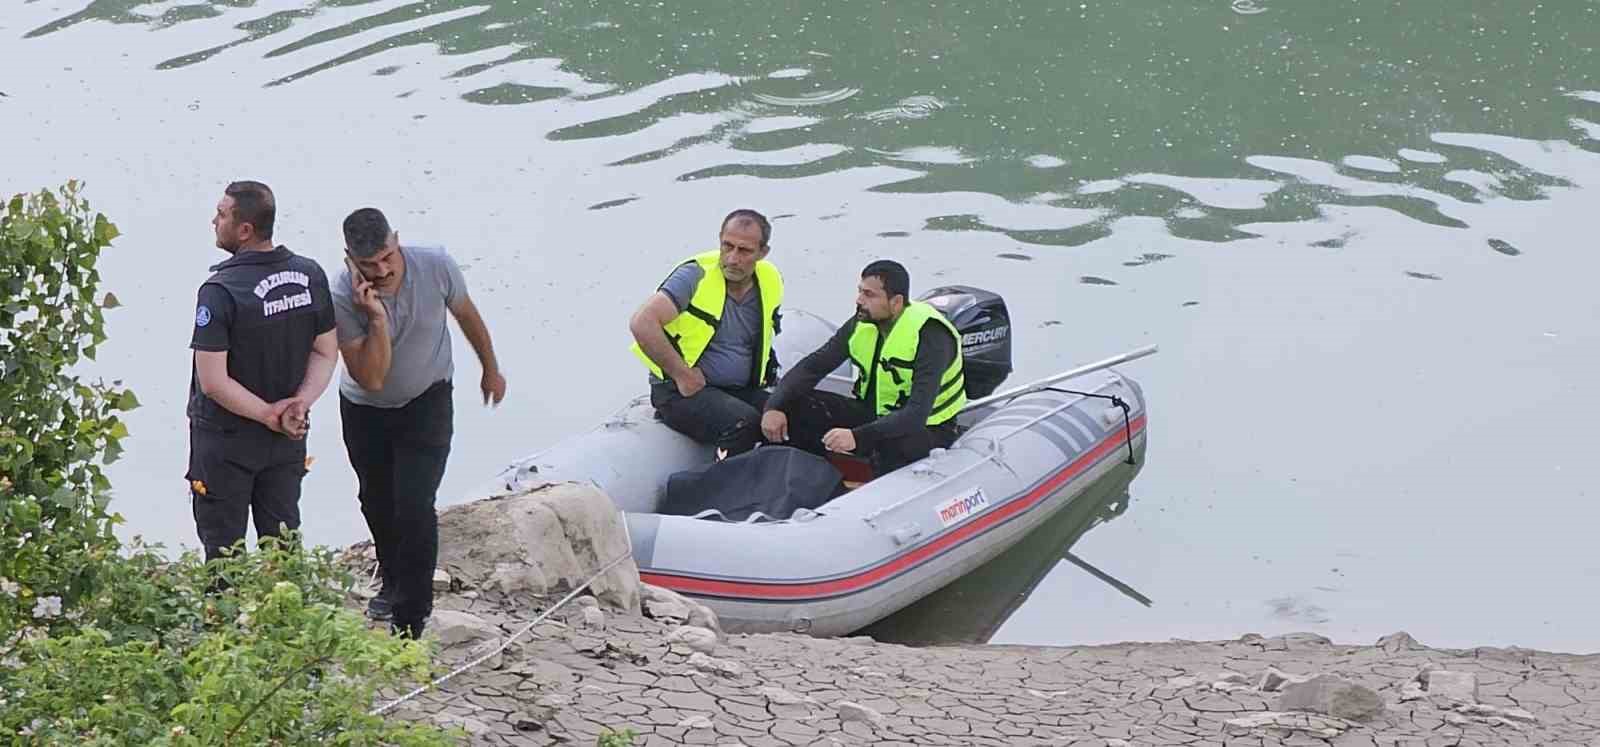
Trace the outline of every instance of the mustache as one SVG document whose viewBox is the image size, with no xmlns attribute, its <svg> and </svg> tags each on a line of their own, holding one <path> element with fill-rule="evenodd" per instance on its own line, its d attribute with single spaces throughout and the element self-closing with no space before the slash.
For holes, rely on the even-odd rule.
<svg viewBox="0 0 1600 747">
<path fill-rule="evenodd" d="M 856 307 L 856 315 L 858 319 L 867 320 L 871 318 L 870 314 L 863 306 L 857 305 Z"/>
</svg>

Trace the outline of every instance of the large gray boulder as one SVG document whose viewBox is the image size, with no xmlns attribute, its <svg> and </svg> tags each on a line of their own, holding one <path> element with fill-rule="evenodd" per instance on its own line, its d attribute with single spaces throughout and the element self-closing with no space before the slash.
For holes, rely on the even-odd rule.
<svg viewBox="0 0 1600 747">
<path fill-rule="evenodd" d="M 427 628 L 431 635 L 437 639 L 442 646 L 449 647 L 466 644 L 472 644 L 480 641 L 497 639 L 501 633 L 500 629 L 477 615 L 464 611 L 445 609 L 434 609 Z"/>
<path fill-rule="evenodd" d="M 1452 702 L 1472 704 L 1478 703 L 1478 681 L 1475 673 L 1438 670 L 1431 670 L 1420 675 L 1426 693 L 1431 697 L 1440 697 Z"/>
<path fill-rule="evenodd" d="M 1225 720 L 1222 733 L 1232 736 L 1246 736 L 1258 731 L 1277 738 L 1288 738 L 1300 734 L 1327 740 L 1337 738 L 1351 726 L 1343 720 L 1302 713 L 1261 712 Z"/>
<path fill-rule="evenodd" d="M 570 591 L 606 564 L 629 551 L 621 514 L 607 495 L 588 484 L 557 483 L 514 494 L 493 497 L 445 509 L 439 515 L 439 567 L 467 587 L 496 591 L 512 596 L 527 592 L 547 598 Z M 640 611 L 640 586 L 636 564 L 629 557 L 595 580 L 589 589 L 603 603 L 634 614 Z"/>
<path fill-rule="evenodd" d="M 1388 653 L 1402 653 L 1408 651 L 1425 649 L 1426 647 L 1405 631 L 1400 631 L 1383 637 L 1377 640 L 1377 646 Z"/>
<path fill-rule="evenodd" d="M 1283 687 L 1275 710 L 1311 712 L 1348 720 L 1362 721 L 1371 719 L 1382 713 L 1385 707 L 1382 698 L 1371 688 L 1330 675 L 1320 675 L 1304 682 L 1289 684 Z"/>
<path fill-rule="evenodd" d="M 682 645 L 692 650 L 708 654 L 715 653 L 719 641 L 716 633 L 708 629 L 696 626 L 681 625 L 668 632 L 667 639 L 668 643 Z"/>
<path fill-rule="evenodd" d="M 1302 683 L 1310 680 L 1311 676 L 1283 672 L 1275 667 L 1269 666 L 1259 680 L 1256 689 L 1262 692 L 1279 692 L 1288 685 Z"/>
<path fill-rule="evenodd" d="M 672 590 L 647 584 L 641 584 L 641 596 L 644 615 L 668 625 L 688 625 L 707 629 L 717 634 L 719 639 L 725 636 L 717 614 L 704 604 L 684 596 Z"/>
</svg>

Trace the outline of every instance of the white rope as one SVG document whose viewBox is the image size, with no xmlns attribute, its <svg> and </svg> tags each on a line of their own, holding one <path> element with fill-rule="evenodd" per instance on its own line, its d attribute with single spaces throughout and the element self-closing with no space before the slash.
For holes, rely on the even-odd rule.
<svg viewBox="0 0 1600 747">
<path fill-rule="evenodd" d="M 620 563 L 632 557 L 631 538 L 628 533 L 625 514 L 619 513 L 622 521 L 628 549 L 619 557 L 607 563 L 582 583 L 575 587 L 564 597 L 554 605 L 508 637 L 496 648 L 442 676 L 380 707 L 376 707 L 369 711 L 369 715 L 383 715 L 401 704 L 405 703 L 501 653 L 516 640 L 536 626 L 574 598 L 596 580 Z"/>
</svg>

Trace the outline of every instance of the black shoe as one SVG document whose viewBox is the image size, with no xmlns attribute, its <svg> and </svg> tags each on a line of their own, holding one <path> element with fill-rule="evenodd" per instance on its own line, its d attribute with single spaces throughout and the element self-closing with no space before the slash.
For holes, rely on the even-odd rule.
<svg viewBox="0 0 1600 747">
<path fill-rule="evenodd" d="M 366 616 L 372 621 L 387 621 L 393 618 L 393 603 L 388 584 L 384 584 L 378 594 L 369 600 L 366 610 Z"/>
<path fill-rule="evenodd" d="M 406 623 L 390 622 L 390 634 L 398 638 L 413 640 L 420 640 L 426 623 L 421 621 L 413 623 Z"/>
<path fill-rule="evenodd" d="M 369 602 L 366 609 L 366 617 L 371 620 L 376 621 L 387 621 L 392 619 L 393 612 L 392 605 L 392 601 L 381 596 L 375 596 Z"/>
</svg>

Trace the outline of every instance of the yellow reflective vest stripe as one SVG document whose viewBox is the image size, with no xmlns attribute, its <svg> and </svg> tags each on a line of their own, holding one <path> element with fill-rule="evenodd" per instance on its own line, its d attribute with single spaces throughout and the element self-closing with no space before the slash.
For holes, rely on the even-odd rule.
<svg viewBox="0 0 1600 747">
<path fill-rule="evenodd" d="M 925 302 L 913 301 L 905 309 L 881 344 L 878 326 L 872 322 L 857 321 L 848 343 L 849 355 L 856 372 L 854 391 L 856 398 L 865 401 L 875 392 L 874 412 L 880 417 L 904 405 L 912 389 L 913 367 L 923 326 L 930 320 L 935 320 L 949 332 L 957 354 L 941 376 L 939 389 L 926 424 L 931 426 L 940 424 L 954 417 L 966 403 L 960 336 L 952 324 L 936 309 Z"/>
</svg>

